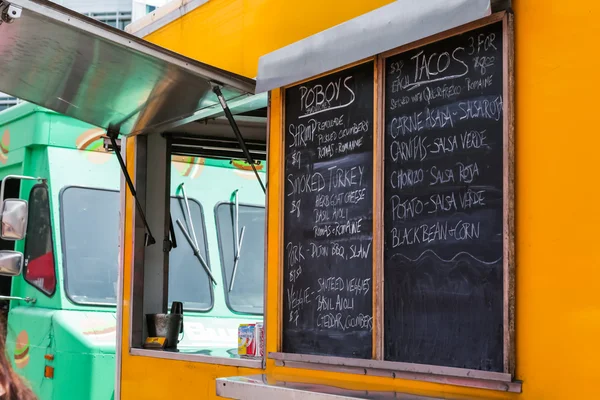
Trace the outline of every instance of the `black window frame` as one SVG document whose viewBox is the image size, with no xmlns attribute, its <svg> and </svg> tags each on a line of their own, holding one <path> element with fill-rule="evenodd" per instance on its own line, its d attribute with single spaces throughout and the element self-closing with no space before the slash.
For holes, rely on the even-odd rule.
<svg viewBox="0 0 600 400">
<path fill-rule="evenodd" d="M 75 305 L 88 307 L 92 306 L 96 307 L 113 308 L 117 308 L 118 298 L 114 304 L 95 302 L 84 302 L 74 300 L 69 293 L 68 288 L 67 260 L 66 251 L 65 224 L 63 209 L 63 197 L 65 192 L 69 189 L 74 189 L 93 190 L 117 193 L 121 192 L 118 190 L 79 185 L 68 185 L 61 188 L 59 195 L 59 210 L 61 243 L 63 279 L 65 296 L 71 303 Z M 206 261 L 211 268 L 210 257 L 206 227 L 206 220 L 203 206 L 199 201 L 193 198 L 187 198 L 191 202 L 195 202 L 199 207 L 202 220 L 202 232 L 204 236 L 204 244 L 207 258 Z M 206 313 L 211 311 L 215 305 L 215 301 L 213 287 L 209 283 L 210 295 L 210 305 L 207 309 L 187 308 L 184 307 L 184 311 L 199 313 Z M 170 196 L 170 201 L 173 199 L 184 199 L 180 196 Z M 181 245 L 178 242 L 178 247 Z"/>
<path fill-rule="evenodd" d="M 44 183 L 38 183 L 33 185 L 29 192 L 28 203 L 28 216 L 30 216 L 32 204 L 31 200 L 34 190 L 43 189 L 46 191 L 48 203 L 48 208 L 49 232 L 52 251 L 53 268 L 55 283 L 52 292 L 47 292 L 34 283 L 27 279 L 28 262 L 27 258 L 28 252 L 27 252 L 29 241 L 29 230 L 33 220 L 28 217 L 28 223 L 23 251 L 24 262 L 23 279 L 30 285 L 49 298 L 51 298 L 56 294 L 59 278 L 57 273 L 56 258 L 56 249 L 53 232 L 53 228 L 54 222 L 52 216 L 52 205 L 49 187 Z"/>
<path fill-rule="evenodd" d="M 214 207 L 214 214 L 216 225 L 217 240 L 218 244 L 223 282 L 223 289 L 225 302 L 229 311 L 237 315 L 243 315 L 262 316 L 264 319 L 266 312 L 265 301 L 266 297 L 266 293 L 263 289 L 263 313 L 255 313 L 238 311 L 231 306 L 228 288 L 229 286 L 229 279 L 225 264 L 223 242 L 221 239 L 220 228 L 219 230 L 220 219 L 218 213 L 218 207 L 225 205 L 232 207 L 234 203 L 230 201 L 219 201 Z M 267 217 L 266 212 L 266 206 L 244 203 L 239 202 L 239 206 L 263 209 L 265 212 L 265 222 Z M 263 273 L 265 272 L 266 264 L 263 258 Z M 264 284 L 266 288 L 266 279 L 265 280 Z M 265 237 L 265 244 L 266 242 L 266 235 Z M 265 236 L 266 234 L 266 228 L 265 230 Z"/>
</svg>

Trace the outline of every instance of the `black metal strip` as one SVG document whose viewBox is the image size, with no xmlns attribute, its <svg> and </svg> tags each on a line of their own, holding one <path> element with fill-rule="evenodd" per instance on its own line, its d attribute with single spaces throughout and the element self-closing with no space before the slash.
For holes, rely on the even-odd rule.
<svg viewBox="0 0 600 400">
<path fill-rule="evenodd" d="M 231 149 L 236 149 L 242 150 L 239 146 L 239 144 L 237 140 L 233 138 L 229 140 L 220 140 L 201 138 L 179 137 L 175 137 L 168 135 L 165 136 L 171 138 L 174 145 L 198 146 L 201 147 L 205 146 L 210 147 L 219 147 Z M 251 151 L 266 152 L 266 145 L 257 143 L 246 142 L 246 147 Z"/>
<path fill-rule="evenodd" d="M 152 234 L 141 205 L 139 202 L 134 186 L 121 155 L 119 151 L 115 151 L 120 166 L 129 188 L 135 200 L 138 211 L 139 212 L 146 230 L 146 246 L 154 245 L 156 241 Z M 107 134 L 111 141 L 113 148 L 117 149 L 117 145 L 116 138 L 118 135 L 118 131 L 114 131 L 114 130 L 110 128 L 107 130 Z"/>
<path fill-rule="evenodd" d="M 194 147 L 178 146 L 174 145 L 172 149 L 172 154 L 177 155 L 188 156 L 192 156 L 212 158 L 239 159 L 245 159 L 243 152 L 241 151 L 214 149 L 209 149 Z M 250 153 L 254 155 L 254 159 L 263 160 L 265 159 L 265 156 L 259 153 Z"/>
<path fill-rule="evenodd" d="M 219 87 L 214 85 L 213 91 L 218 98 L 221 105 L 230 124 L 246 157 L 248 162 L 251 166 L 262 188 L 264 193 L 266 193 L 266 189 L 261 179 L 255 166 L 254 161 L 246 145 L 233 116 L 225 100 Z"/>
</svg>

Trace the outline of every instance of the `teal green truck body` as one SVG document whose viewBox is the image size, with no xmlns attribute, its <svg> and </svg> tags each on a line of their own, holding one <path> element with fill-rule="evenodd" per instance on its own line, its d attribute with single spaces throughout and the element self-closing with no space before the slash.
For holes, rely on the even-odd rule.
<svg viewBox="0 0 600 400">
<path fill-rule="evenodd" d="M 118 288 L 120 186 L 121 172 L 115 154 L 103 150 L 103 130 L 33 105 L 25 103 L 0 113 L 0 180 L 9 175 L 21 175 L 45 178 L 45 183 L 24 180 L 16 187 L 7 187 L 8 194 L 28 201 L 29 221 L 26 239 L 15 242 L 2 242 L 3 248 L 24 252 L 25 262 L 22 275 L 13 278 L 1 277 L 6 289 L 10 280 L 10 296 L 35 298 L 35 304 L 13 299 L 8 304 L 6 348 L 16 371 L 28 381 L 40 399 L 108 400 L 114 396 L 115 366 L 115 349 L 117 338 L 116 303 Z M 171 210 L 173 219 L 185 220 L 185 215 L 178 186 L 184 183 L 201 252 L 209 264 L 218 284 L 212 286 L 180 230 L 175 226 L 178 247 L 170 253 L 169 301 L 184 301 L 184 333 L 178 349 L 184 352 L 236 357 L 237 331 L 239 324 L 262 320 L 263 306 L 264 234 L 264 193 L 246 162 L 212 160 L 190 157 L 173 158 L 171 172 L 172 197 Z M 237 274 L 236 289 L 228 293 L 226 281 L 233 259 L 232 194 L 236 189 L 239 197 L 241 223 L 247 228 Z M 257 165 L 263 181 L 266 164 Z"/>
</svg>

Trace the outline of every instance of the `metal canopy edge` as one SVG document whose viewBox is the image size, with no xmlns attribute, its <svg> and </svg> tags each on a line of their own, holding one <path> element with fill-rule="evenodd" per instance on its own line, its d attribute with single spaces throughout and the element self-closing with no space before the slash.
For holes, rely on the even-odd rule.
<svg viewBox="0 0 600 400">
<path fill-rule="evenodd" d="M 144 16 L 125 27 L 125 31 L 138 37 L 142 38 L 160 29 L 165 26 L 189 13 L 195 9 L 207 3 L 210 0 L 173 0 L 156 9 L 155 11 Z"/>
<path fill-rule="evenodd" d="M 215 387 L 217 396 L 235 399 L 294 400 L 354 400 L 358 399 L 379 400 L 393 400 L 397 399 L 414 400 L 441 400 L 441 397 L 424 396 L 396 391 L 385 391 L 353 390 L 335 386 L 316 383 L 290 381 L 273 376 L 263 375 L 240 376 L 217 378 Z M 443 399 L 450 399 L 448 396 Z"/>
<path fill-rule="evenodd" d="M 124 135 L 147 133 L 181 125 L 201 110 L 220 109 L 220 105 L 213 91 L 213 86 L 220 86 L 226 101 L 239 100 L 254 93 L 255 81 L 251 79 L 193 60 L 45 0 L 0 0 L 0 10 L 16 17 L 0 24 L 0 91 L 88 123 L 104 128 L 115 127 Z"/>
<path fill-rule="evenodd" d="M 315 76 L 392 49 L 482 18 L 491 14 L 490 0 L 397 0 L 387 5 L 265 55 L 259 59 L 256 93 L 261 93 Z"/>
</svg>

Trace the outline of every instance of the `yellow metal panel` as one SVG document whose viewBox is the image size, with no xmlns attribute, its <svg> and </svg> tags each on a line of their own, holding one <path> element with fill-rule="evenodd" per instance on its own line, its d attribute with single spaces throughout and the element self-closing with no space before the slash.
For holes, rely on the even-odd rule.
<svg viewBox="0 0 600 400">
<path fill-rule="evenodd" d="M 394 0 L 306 0 L 302 1 L 276 0 L 212 0 L 144 38 L 149 41 L 203 62 L 252 78 L 256 77 L 259 57 L 263 55 L 392 2 Z"/>
<path fill-rule="evenodd" d="M 136 356 L 129 356 L 127 361 L 129 365 L 127 369 L 123 371 L 121 396 L 123 400 L 155 400 L 175 399 L 180 400 L 217 399 L 215 385 L 217 377 L 259 374 L 258 371 L 249 369 L 191 362 L 168 360 Z"/>
<path fill-rule="evenodd" d="M 123 289 L 123 300 L 121 305 L 121 336 L 120 336 L 122 352 L 121 365 L 121 377 L 128 366 L 125 360 L 129 355 L 129 344 L 131 289 L 132 264 L 133 254 L 133 215 L 134 199 L 129 190 L 127 188 L 125 196 L 125 207 L 124 214 L 121 218 L 124 225 L 123 250 L 123 264 L 121 274 Z M 126 148 L 126 153 L 125 155 L 127 170 L 131 177 L 135 176 L 135 144 L 138 139 L 135 137 L 125 140 Z"/>
<path fill-rule="evenodd" d="M 525 382 L 524 390 L 528 399 L 591 399 L 600 397 L 600 367 L 597 361 L 600 357 L 600 257 L 599 240 L 600 212 L 595 199 L 600 198 L 599 160 L 597 148 L 598 129 L 592 119 L 599 113 L 597 96 L 600 91 L 600 81 L 596 78 L 600 57 L 598 50 L 600 3 L 593 0 L 564 1 L 556 0 L 515 0 L 516 42 L 516 202 L 517 257 L 516 270 L 516 313 L 517 373 Z"/>
<path fill-rule="evenodd" d="M 283 168 L 278 166 L 283 165 L 282 157 L 284 153 L 281 131 L 283 128 L 282 105 L 281 89 L 271 91 L 269 120 L 270 134 L 268 158 L 269 165 L 277 166 L 268 170 L 268 180 L 269 184 L 268 195 L 268 216 L 267 235 L 268 251 L 267 255 L 268 265 L 266 288 L 267 303 L 266 322 L 266 354 L 279 351 L 280 346 L 282 323 L 278 318 L 280 308 L 279 303 L 282 298 L 281 272 L 282 266 L 281 260 L 283 248 L 282 221 L 280 217 L 283 204 Z M 275 367 L 274 360 L 267 359 L 267 366 Z"/>
<path fill-rule="evenodd" d="M 125 198 L 125 215 L 121 217 L 124 224 L 124 236 L 122 245 L 124 250 L 122 275 L 123 295 L 123 300 L 121 305 L 121 334 L 120 338 L 121 342 L 121 377 L 121 399 L 133 399 L 136 397 L 128 397 L 124 394 L 127 390 L 129 386 L 123 377 L 129 374 L 129 370 L 132 365 L 128 362 L 130 357 L 129 352 L 130 318 L 132 262 L 133 258 L 133 219 L 134 199 L 129 190 L 127 188 Z M 128 172 L 132 177 L 135 176 L 135 144 L 138 139 L 135 136 L 125 141 L 126 145 L 126 163 Z"/>
</svg>

